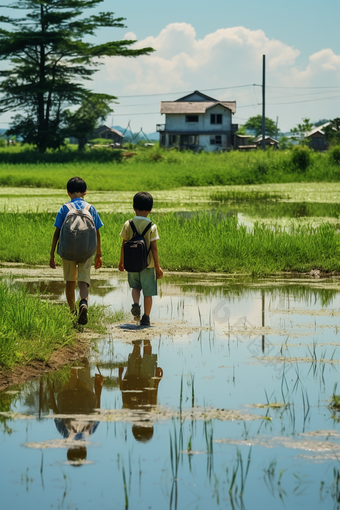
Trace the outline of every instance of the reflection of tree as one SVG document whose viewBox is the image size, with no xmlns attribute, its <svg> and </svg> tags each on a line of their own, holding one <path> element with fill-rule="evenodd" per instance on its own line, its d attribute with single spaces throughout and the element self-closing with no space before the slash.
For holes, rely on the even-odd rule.
<svg viewBox="0 0 340 510">
<path fill-rule="evenodd" d="M 254 281 L 252 278 L 244 278 L 242 282 L 236 280 L 235 284 L 232 279 L 224 277 L 211 279 L 209 275 L 200 274 L 200 280 L 201 284 L 197 282 L 197 274 L 192 277 L 181 276 L 180 278 L 167 276 L 167 284 L 171 285 L 172 294 L 177 293 L 183 296 L 186 294 L 194 295 L 197 303 L 205 303 L 208 296 L 227 300 L 231 303 L 237 303 L 242 298 L 248 298 L 253 299 L 255 295 L 259 293 L 261 280 Z M 276 285 L 274 280 L 270 285 L 267 279 L 264 284 L 265 293 L 268 298 L 278 298 L 288 299 L 293 298 L 302 302 L 304 306 L 314 305 L 319 300 L 322 307 L 329 306 L 339 293 L 337 289 L 317 288 L 312 288 L 308 287 L 308 279 L 306 279 L 306 285 L 302 284 L 300 279 L 296 284 L 289 283 L 286 285 L 280 281 L 280 286 Z"/>
<path fill-rule="evenodd" d="M 100 401 L 103 382 L 103 377 L 99 374 L 95 374 L 95 379 L 94 390 L 91 377 L 89 361 L 85 359 L 82 367 L 75 367 L 71 368 L 69 380 L 63 386 L 55 398 L 54 386 L 50 386 L 50 400 L 52 408 L 55 414 L 70 415 L 70 418 L 55 418 L 55 424 L 60 434 L 66 439 L 78 441 L 86 439 L 96 431 L 99 423 L 95 421 L 81 420 L 75 415 L 91 414 L 96 408 L 100 408 Z M 86 447 L 80 443 L 79 447 L 71 447 L 68 451 L 67 456 L 69 461 L 80 461 L 85 459 L 87 454 Z"/>
<path fill-rule="evenodd" d="M 157 366 L 157 355 L 152 353 L 152 348 L 149 340 L 144 340 L 144 344 L 143 355 L 141 354 L 142 340 L 133 341 L 133 350 L 128 359 L 127 368 L 123 376 L 124 367 L 119 367 L 119 378 L 120 388 L 122 392 L 123 408 L 147 410 L 152 406 L 157 406 L 157 396 L 159 383 L 163 375 L 163 370 Z M 143 417 L 144 425 L 142 426 L 132 425 L 132 432 L 137 441 L 145 442 L 149 441 L 153 435 L 153 428 L 152 424 L 147 422 L 147 418 Z"/>
<path fill-rule="evenodd" d="M 7 413 L 12 411 L 12 407 L 15 402 L 20 398 L 20 386 L 13 386 L 5 392 L 0 392 L 0 413 Z M 11 434 L 12 430 L 8 423 L 13 419 L 0 414 L 0 430 L 2 429 L 4 433 Z"/>
<path fill-rule="evenodd" d="M 36 294 L 38 293 L 43 294 L 49 294 L 60 298 L 65 291 L 65 285 L 63 281 L 54 281 L 56 280 L 47 281 L 43 280 L 43 281 L 30 282 L 26 282 L 25 285 L 29 292 Z M 91 283 L 91 294 L 94 296 L 104 297 L 108 294 L 112 292 L 114 289 L 110 280 L 93 280 Z"/>
</svg>

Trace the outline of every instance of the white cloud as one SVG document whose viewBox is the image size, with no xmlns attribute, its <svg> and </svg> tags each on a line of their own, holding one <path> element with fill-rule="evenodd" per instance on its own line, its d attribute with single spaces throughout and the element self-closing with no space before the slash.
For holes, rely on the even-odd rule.
<svg viewBox="0 0 340 510">
<path fill-rule="evenodd" d="M 130 59 L 121 57 L 105 59 L 105 71 L 100 73 L 100 87 L 118 96 L 137 94 L 160 94 L 174 91 L 216 88 L 256 83 L 261 85 L 262 75 L 262 55 L 266 55 L 267 78 L 269 106 L 276 97 L 276 104 L 269 107 L 268 116 L 284 115 L 293 127 L 304 115 L 316 120 L 320 117 L 331 118 L 339 115 L 340 102 L 331 102 L 305 103 L 300 108 L 297 103 L 289 113 L 289 108 L 277 105 L 282 101 L 277 91 L 270 92 L 269 86 L 286 87 L 311 86 L 340 86 L 340 55 L 336 55 L 331 49 L 323 49 L 309 57 L 308 65 L 302 70 L 297 63 L 300 51 L 280 41 L 268 38 L 262 30 L 251 30 L 241 26 L 217 30 L 201 39 L 197 38 L 194 27 L 186 23 L 172 23 L 165 28 L 155 37 L 151 36 L 135 44 L 136 48 L 152 46 L 156 51 L 151 55 Z M 219 91 L 210 95 L 222 99 L 237 100 L 237 114 L 244 118 L 261 112 L 250 109 L 241 110 L 242 106 L 259 103 L 261 99 L 261 89 L 235 89 L 227 91 Z M 135 33 L 128 33 L 125 37 L 131 40 L 137 39 Z M 286 97 L 290 94 L 293 102 L 293 91 L 286 91 Z M 156 100 L 177 99 L 165 96 Z M 308 105 L 311 111 L 308 116 Z"/>
</svg>

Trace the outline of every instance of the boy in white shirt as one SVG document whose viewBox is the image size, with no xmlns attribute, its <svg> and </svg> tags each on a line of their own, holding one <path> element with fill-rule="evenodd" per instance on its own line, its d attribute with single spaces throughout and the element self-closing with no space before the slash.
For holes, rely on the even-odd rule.
<svg viewBox="0 0 340 510">
<path fill-rule="evenodd" d="M 145 240 L 149 250 L 148 261 L 148 266 L 139 273 L 132 272 L 128 272 L 128 280 L 132 293 L 133 304 L 131 310 L 131 312 L 135 319 L 140 321 L 140 325 L 145 326 L 150 326 L 150 314 L 152 306 L 152 296 L 157 295 L 157 279 L 164 275 L 159 263 L 157 244 L 159 237 L 156 225 L 152 223 L 151 228 L 145 233 Z M 133 208 L 136 214 L 132 221 L 140 234 L 151 221 L 147 218 L 153 207 L 153 197 L 148 192 L 139 192 L 134 196 L 133 203 Z M 123 238 L 119 266 L 119 270 L 124 272 L 124 244 L 132 238 L 133 232 L 130 222 L 132 220 L 127 220 L 124 224 L 119 236 Z M 143 290 L 144 300 L 144 314 L 140 320 L 140 306 L 139 303 L 141 290 Z"/>
</svg>

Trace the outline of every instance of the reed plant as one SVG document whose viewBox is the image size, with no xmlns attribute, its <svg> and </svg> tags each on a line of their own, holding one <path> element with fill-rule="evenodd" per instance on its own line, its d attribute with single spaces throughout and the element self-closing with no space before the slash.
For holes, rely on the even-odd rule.
<svg viewBox="0 0 340 510">
<path fill-rule="evenodd" d="M 325 271 L 340 271 L 339 238 L 335 225 L 325 223 L 315 227 L 309 224 L 297 225 L 293 223 L 286 229 L 278 224 L 265 225 L 261 223 L 254 223 L 252 230 L 240 225 L 236 217 L 226 217 L 222 214 L 205 212 L 194 214 L 188 218 L 176 213 L 156 214 L 150 217 L 159 227 L 160 239 L 158 243 L 161 266 L 166 270 L 237 273 L 254 275 L 261 274 L 273 274 L 281 271 L 298 272 L 319 268 Z M 5 213 L 0 213 L 0 260 L 33 264 L 48 264 L 55 215 L 47 213 Z M 125 214 L 117 214 L 103 213 L 101 216 L 105 225 L 102 231 L 102 240 L 103 262 L 105 267 L 118 267 L 121 243 L 119 233 L 124 222 L 129 216 Z"/>
</svg>

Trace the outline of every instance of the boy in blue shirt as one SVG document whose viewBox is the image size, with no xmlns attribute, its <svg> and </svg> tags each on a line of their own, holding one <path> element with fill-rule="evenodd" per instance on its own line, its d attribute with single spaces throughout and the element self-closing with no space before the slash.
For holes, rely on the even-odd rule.
<svg viewBox="0 0 340 510">
<path fill-rule="evenodd" d="M 131 310 L 132 315 L 139 321 L 141 326 L 150 326 L 150 314 L 152 306 L 152 296 L 157 295 L 157 279 L 164 275 L 159 263 L 157 244 L 159 237 L 156 225 L 153 223 L 145 235 L 145 239 L 148 249 L 150 248 L 148 259 L 148 266 L 142 271 L 138 273 L 132 272 L 128 272 L 128 280 L 132 293 L 133 304 Z M 133 218 L 133 222 L 138 232 L 141 233 L 150 221 L 147 217 L 151 211 L 153 206 L 153 197 L 148 192 L 139 192 L 134 196 L 133 203 L 133 208 L 136 214 L 135 218 Z M 119 236 L 123 238 L 119 267 L 119 271 L 124 271 L 124 244 L 132 238 L 133 234 L 129 219 L 123 226 Z M 140 321 L 140 307 L 139 303 L 141 290 L 143 290 L 144 300 L 144 313 Z"/>
<path fill-rule="evenodd" d="M 77 316 L 75 293 L 76 283 L 78 280 L 78 285 L 80 293 L 78 324 L 83 325 L 87 324 L 88 300 L 88 289 L 90 285 L 90 271 L 93 257 L 92 256 L 86 260 L 75 261 L 62 259 L 64 279 L 66 283 L 66 298 L 72 313 Z M 83 209 L 89 204 L 83 199 L 87 192 L 87 187 L 85 181 L 79 177 L 72 177 L 67 184 L 67 191 L 73 206 L 77 209 Z M 53 236 L 49 264 L 52 269 L 56 267 L 54 255 L 58 240 L 60 235 L 60 231 L 69 210 L 65 203 L 58 211 L 54 225 L 56 228 Z M 97 248 L 95 258 L 95 269 L 102 267 L 101 243 L 99 230 L 103 224 L 95 208 L 91 206 L 89 211 L 94 221 L 97 235 Z"/>
</svg>

